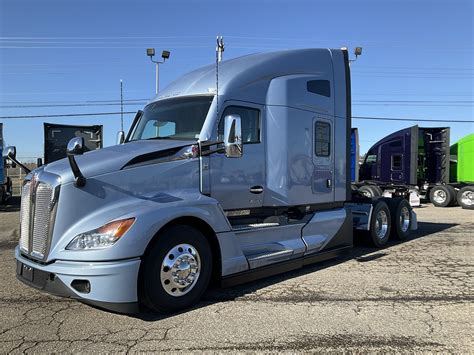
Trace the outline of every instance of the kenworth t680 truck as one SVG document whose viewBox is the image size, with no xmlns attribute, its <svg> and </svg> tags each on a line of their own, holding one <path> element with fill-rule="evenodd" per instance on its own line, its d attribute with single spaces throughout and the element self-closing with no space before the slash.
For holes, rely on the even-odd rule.
<svg viewBox="0 0 474 355">
<path fill-rule="evenodd" d="M 57 295 L 72 297 L 94 305 L 121 312 L 135 312 L 140 304 L 156 311 L 170 312 L 189 307 L 200 299 L 211 280 L 219 280 L 224 286 L 239 283 L 301 267 L 306 264 L 334 257 L 352 247 L 354 229 L 361 230 L 377 246 L 383 246 L 391 235 L 405 240 L 416 226 L 416 216 L 404 199 L 370 199 L 352 194 L 350 168 L 351 100 L 349 63 L 347 50 L 306 49 L 251 55 L 221 62 L 219 66 L 219 91 L 216 90 L 216 67 L 211 65 L 192 72 L 171 84 L 137 114 L 122 144 L 83 154 L 83 140 L 75 137 L 68 146 L 68 158 L 44 166 L 30 173 L 24 181 L 22 192 L 20 243 L 15 252 L 18 278 L 29 285 Z"/>
</svg>

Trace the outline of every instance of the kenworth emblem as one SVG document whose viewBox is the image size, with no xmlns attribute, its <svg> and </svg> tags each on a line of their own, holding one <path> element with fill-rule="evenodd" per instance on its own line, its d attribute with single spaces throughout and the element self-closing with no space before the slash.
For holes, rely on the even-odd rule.
<svg viewBox="0 0 474 355">
<path fill-rule="evenodd" d="M 30 184 L 30 197 L 33 197 L 36 192 L 36 187 L 39 176 L 39 174 L 38 173 L 34 173 L 31 179 Z"/>
</svg>

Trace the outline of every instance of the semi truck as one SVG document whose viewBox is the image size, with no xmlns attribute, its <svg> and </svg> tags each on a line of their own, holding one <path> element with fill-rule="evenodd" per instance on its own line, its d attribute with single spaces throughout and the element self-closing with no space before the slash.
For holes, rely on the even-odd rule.
<svg viewBox="0 0 474 355">
<path fill-rule="evenodd" d="M 15 251 L 18 279 L 31 286 L 60 296 L 71 297 L 92 305 L 119 312 L 138 312 L 142 307 L 160 312 L 174 312 L 191 306 L 199 301 L 211 281 L 225 287 L 300 268 L 308 264 L 336 257 L 352 248 L 356 230 L 378 247 L 383 247 L 391 236 L 404 240 L 417 228 L 416 215 L 405 199 L 369 199 L 352 190 L 350 168 L 351 103 L 349 57 L 346 49 L 302 49 L 244 56 L 218 63 L 218 87 L 215 64 L 200 68 L 173 82 L 137 113 L 127 134 L 119 133 L 120 144 L 84 154 L 82 137 L 73 138 L 68 145 L 68 158 L 51 163 L 33 171 L 25 178 L 22 189 L 20 241 Z"/>
<path fill-rule="evenodd" d="M 359 187 L 371 190 L 374 195 L 381 194 L 386 190 L 402 191 L 414 188 L 418 190 L 420 197 L 431 201 L 435 206 L 442 207 L 450 206 L 458 202 L 464 208 L 474 209 L 473 182 L 473 134 L 467 137 L 451 148 L 450 143 L 450 127 L 420 127 L 416 125 L 395 132 L 385 137 L 373 145 L 368 151 L 360 168 L 359 176 L 360 180 Z M 450 176 L 450 171 L 458 171 L 459 166 L 459 176 Z"/>
<path fill-rule="evenodd" d="M 393 181 L 387 182 L 382 182 L 378 180 L 360 180 L 359 175 L 360 168 L 359 163 L 360 158 L 359 137 L 358 128 L 352 128 L 351 133 L 351 175 L 353 188 L 360 192 L 362 194 L 370 198 L 382 196 L 390 198 L 393 197 L 401 197 L 407 199 L 412 207 L 420 206 L 420 199 L 418 189 L 412 186 L 403 185 L 398 182 L 394 183 Z M 365 173 L 362 177 L 366 177 Z"/>
<path fill-rule="evenodd" d="M 450 147 L 450 184 L 443 186 L 435 186 L 431 192 L 431 201 L 437 206 L 449 205 L 457 202 L 463 209 L 474 209 L 474 133 L 464 137 Z"/>
<path fill-rule="evenodd" d="M 5 204 L 8 199 L 12 196 L 12 182 L 10 178 L 6 176 L 5 170 L 6 164 L 6 157 L 3 156 L 4 141 L 3 138 L 3 125 L 4 124 L 0 123 L 0 204 Z"/>
</svg>

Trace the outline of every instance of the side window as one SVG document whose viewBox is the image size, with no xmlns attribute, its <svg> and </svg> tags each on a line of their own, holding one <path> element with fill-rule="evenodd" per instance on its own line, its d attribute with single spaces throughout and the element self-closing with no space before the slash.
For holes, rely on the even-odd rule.
<svg viewBox="0 0 474 355">
<path fill-rule="evenodd" d="M 365 163 L 372 164 L 376 163 L 377 161 L 377 155 L 368 155 L 365 160 Z"/>
<path fill-rule="evenodd" d="M 391 165 L 391 170 L 394 171 L 401 171 L 402 169 L 402 155 L 400 154 L 394 154 L 393 156 L 392 154 Z"/>
<path fill-rule="evenodd" d="M 218 140 L 222 141 L 224 132 L 224 117 L 228 115 L 235 114 L 241 116 L 242 135 L 242 139 L 243 143 L 260 143 L 260 111 L 256 109 L 237 106 L 228 106 L 224 111 L 222 115 L 219 123 L 218 132 Z"/>
<path fill-rule="evenodd" d="M 328 157 L 330 154 L 331 131 L 331 127 L 329 123 L 320 121 L 317 121 L 315 125 L 315 155 L 317 156 Z"/>
<path fill-rule="evenodd" d="M 331 96 L 330 91 L 330 82 L 327 80 L 312 80 L 307 82 L 307 91 L 313 93 L 324 96 L 329 97 Z"/>
</svg>

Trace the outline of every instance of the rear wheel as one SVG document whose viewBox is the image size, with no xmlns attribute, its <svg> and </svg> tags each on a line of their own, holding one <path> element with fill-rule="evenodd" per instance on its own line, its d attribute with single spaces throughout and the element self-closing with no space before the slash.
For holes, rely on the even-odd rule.
<svg viewBox="0 0 474 355">
<path fill-rule="evenodd" d="M 440 185 L 432 188 L 430 192 L 430 200 L 434 206 L 439 207 L 446 207 L 452 204 L 456 197 L 456 192 L 452 186 L 448 185 Z"/>
<path fill-rule="evenodd" d="M 457 198 L 458 204 L 464 209 L 474 209 L 474 186 L 465 186 L 458 191 Z"/>
<path fill-rule="evenodd" d="M 412 216 L 412 209 L 409 203 L 405 198 L 396 197 L 389 200 L 389 204 L 391 215 L 392 226 L 391 227 L 391 236 L 396 238 L 400 240 L 405 240 L 409 238 L 411 232 Z"/>
<path fill-rule="evenodd" d="M 169 228 L 160 234 L 157 241 L 146 255 L 141 271 L 141 281 L 140 298 L 142 303 L 153 310 L 164 313 L 175 312 L 189 307 L 198 302 L 206 290 L 210 279 L 212 268 L 212 253 L 206 237 L 199 231 L 189 226 L 177 225 Z"/>
<path fill-rule="evenodd" d="M 391 228 L 391 217 L 390 210 L 386 202 L 382 200 L 378 200 L 375 204 L 373 208 L 370 225 L 370 230 L 368 231 L 368 235 L 369 239 L 374 246 L 378 247 L 382 247 L 388 242 L 390 234 Z"/>
</svg>

